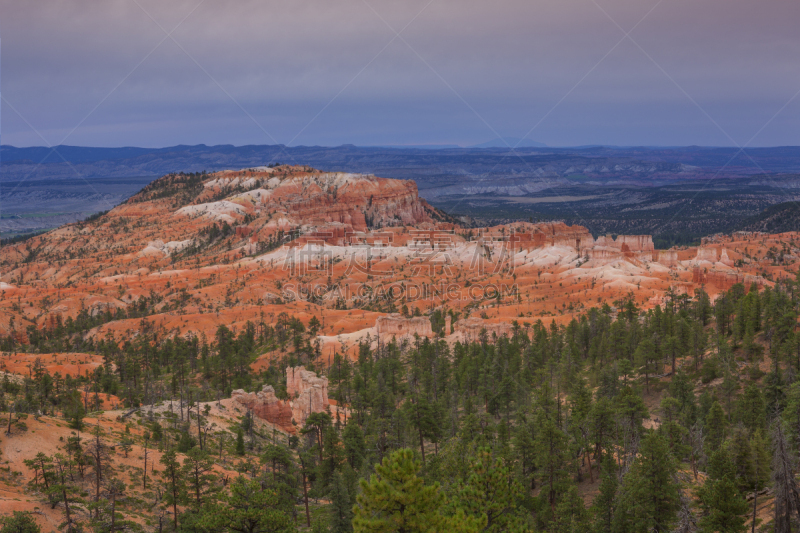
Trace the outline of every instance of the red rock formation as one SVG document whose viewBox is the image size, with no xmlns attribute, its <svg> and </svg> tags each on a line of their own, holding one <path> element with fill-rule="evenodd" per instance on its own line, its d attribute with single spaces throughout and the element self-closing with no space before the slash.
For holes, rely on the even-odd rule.
<svg viewBox="0 0 800 533">
<path fill-rule="evenodd" d="M 583 250 L 584 255 L 589 258 L 594 260 L 611 261 L 624 259 L 625 257 L 624 253 L 620 249 L 613 246 L 600 246 L 597 245 Z"/>
<path fill-rule="evenodd" d="M 249 236 L 252 232 L 252 228 L 247 226 L 237 226 L 236 229 L 236 235 L 239 237 L 245 237 Z"/>
<path fill-rule="evenodd" d="M 754 282 L 760 288 L 765 286 L 765 280 L 760 276 L 731 272 L 719 271 L 713 270 L 709 271 L 701 267 L 695 266 L 692 272 L 692 279 L 693 283 L 703 285 L 707 284 L 712 285 L 720 290 L 729 290 L 734 284 L 741 283 L 744 285 L 746 291 L 748 291 Z"/>
<path fill-rule="evenodd" d="M 665 266 L 670 268 L 674 268 L 678 266 L 678 252 L 675 250 L 661 250 L 657 252 L 657 262 Z"/>
<path fill-rule="evenodd" d="M 694 261 L 707 261 L 713 263 L 717 262 L 718 259 L 717 250 L 714 248 L 699 247 L 697 250 L 697 254 Z"/>
<path fill-rule="evenodd" d="M 521 223 L 511 228 L 500 226 L 484 229 L 480 234 L 482 241 L 486 242 L 490 241 L 507 243 L 511 249 L 531 249 L 546 246 L 566 246 L 580 249 L 592 246 L 594 242 L 592 235 L 584 226 L 568 226 L 560 221 L 552 223 Z"/>
<path fill-rule="evenodd" d="M 313 371 L 308 371 L 303 366 L 287 367 L 286 371 L 287 385 L 287 392 L 289 396 L 293 421 L 301 428 L 310 414 L 316 412 L 323 412 L 329 407 L 328 392 L 328 379 L 324 377 L 318 377 Z"/>
<path fill-rule="evenodd" d="M 94 340 L 110 335 L 121 342 L 143 332 L 155 332 L 160 336 L 213 336 L 220 324 L 236 329 L 263 320 L 272 324 L 284 312 L 307 324 L 313 317 L 322 322 L 322 334 L 333 337 L 371 328 L 376 322 L 376 312 L 354 309 L 370 305 L 361 294 L 391 294 L 396 304 L 428 309 L 446 307 L 462 313 L 471 312 L 490 286 L 516 285 L 514 296 L 481 306 L 494 321 L 532 323 L 539 318 L 563 324 L 594 302 L 613 301 L 632 291 L 643 306 L 675 284 L 719 284 L 723 289 L 738 281 L 771 285 L 770 281 L 727 274 L 724 264 L 734 261 L 740 274 L 760 274 L 773 280 L 795 275 L 800 262 L 799 233 L 778 235 L 737 234 L 706 239 L 699 253 L 695 246 L 655 252 L 647 236 L 599 237 L 596 242 L 586 228 L 558 223 L 515 223 L 480 229 L 459 228 L 448 234 L 430 232 L 454 228 L 431 220 L 436 214 L 419 198 L 414 183 L 353 174 L 324 173 L 305 167 L 282 166 L 215 173 L 199 188 L 196 179 L 174 174 L 155 181 L 134 197 L 92 221 L 67 225 L 23 242 L 0 247 L 0 259 L 5 266 L 0 274 L 0 335 L 14 333 L 24 342 L 23 324 L 50 329 L 86 310 L 94 314 L 126 308 L 154 294 L 162 301 L 145 322 L 139 318 L 114 318 L 87 333 Z M 336 245 L 322 261 L 311 257 L 308 271 L 299 271 L 280 241 L 288 243 L 298 230 L 304 236 L 292 242 Z M 421 264 L 420 255 L 398 249 L 427 234 L 426 242 L 451 239 L 439 265 Z M 431 334 L 423 317 L 418 325 L 385 323 L 380 332 L 390 335 Z M 385 254 L 374 254 L 366 266 L 356 254 L 364 244 L 377 246 L 394 248 Z M 210 239 L 211 225 L 242 227 L 222 238 Z M 505 246 L 514 250 L 514 278 L 506 268 Z M 654 254 L 666 268 L 647 264 L 646 257 Z M 784 250 L 777 265 L 768 250 Z M 380 231 L 361 231 L 366 223 L 381 227 Z M 696 264 L 708 267 L 711 273 L 691 270 Z M 173 253 L 191 246 L 192 254 Z M 448 290 L 435 289 L 442 280 Z M 404 289 L 399 297 L 393 283 Z M 598 259 L 587 264 L 584 255 Z M 484 238 L 483 248 L 475 239 Z"/>
<path fill-rule="evenodd" d="M 271 192 L 269 208 L 283 208 L 289 217 L 306 224 L 322 224 L 339 223 L 359 231 L 375 226 L 388 226 L 402 224 L 415 224 L 432 221 L 426 212 L 430 209 L 418 195 L 416 183 L 409 180 L 395 180 L 360 174 L 326 173 L 317 173 L 306 176 L 283 179 Z"/>
<path fill-rule="evenodd" d="M 644 252 L 652 252 L 654 249 L 654 244 L 650 235 L 619 235 L 614 242 L 619 243 L 620 247 L 623 251 Z"/>
<path fill-rule="evenodd" d="M 457 321 L 455 325 L 455 333 L 461 337 L 462 341 L 469 342 L 479 340 L 481 331 L 485 330 L 488 336 L 491 337 L 496 334 L 499 337 L 504 335 L 509 336 L 512 334 L 512 328 L 510 324 L 504 322 L 498 323 L 489 323 L 478 317 L 472 317 Z"/>
<path fill-rule="evenodd" d="M 412 338 L 416 335 L 429 338 L 433 337 L 433 333 L 430 320 L 425 317 L 406 318 L 398 313 L 394 313 L 387 316 L 378 318 L 376 322 L 376 327 L 378 336 L 382 341 L 387 342 L 394 338 L 399 340 L 403 338 Z"/>
<path fill-rule="evenodd" d="M 232 398 L 244 406 L 251 410 L 254 415 L 275 425 L 287 432 L 294 434 L 296 430 L 292 423 L 292 409 L 289 402 L 282 401 L 277 398 L 273 387 L 265 385 L 260 392 L 254 393 L 248 393 L 240 389 L 233 391 Z"/>
<path fill-rule="evenodd" d="M 241 389 L 233 391 L 232 398 L 252 411 L 254 415 L 275 425 L 288 432 L 293 434 L 297 432 L 297 427 L 302 427 L 310 414 L 314 412 L 322 412 L 329 408 L 328 391 L 328 380 L 324 377 L 318 377 L 314 372 L 308 371 L 302 366 L 286 368 L 288 402 L 280 400 L 275 396 L 273 387 L 265 385 L 259 393 L 248 393 Z"/>
<path fill-rule="evenodd" d="M 643 261 L 652 261 L 654 253 L 654 245 L 652 241 L 652 237 L 648 235 L 618 235 L 615 240 L 609 235 L 599 237 L 584 250 L 585 254 L 592 259 L 615 260 L 625 258 L 634 258 Z"/>
</svg>

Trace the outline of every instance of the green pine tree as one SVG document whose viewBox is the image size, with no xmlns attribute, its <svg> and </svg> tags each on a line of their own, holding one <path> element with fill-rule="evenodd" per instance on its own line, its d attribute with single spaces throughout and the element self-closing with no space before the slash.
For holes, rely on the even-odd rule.
<svg viewBox="0 0 800 533">
<path fill-rule="evenodd" d="M 486 522 L 483 532 L 492 533 L 525 531 L 525 518 L 519 505 L 522 489 L 507 467 L 503 466 L 501 459 L 492 457 L 491 451 L 487 448 L 483 448 L 478 451 L 470 467 L 472 473 L 460 489 L 457 498 L 457 505 L 463 509 L 467 515 L 474 516 Z"/>
<path fill-rule="evenodd" d="M 353 508 L 351 499 L 345 482 L 341 474 L 337 472 L 332 479 L 330 495 L 331 504 L 330 533 L 349 533 L 353 531 L 352 521 L 353 517 Z"/>
<path fill-rule="evenodd" d="M 230 494 L 222 502 L 205 507 L 200 520 L 198 530 L 206 532 L 211 531 L 230 531 L 240 533 L 292 533 L 296 531 L 292 518 L 281 506 L 279 499 L 275 492 L 269 489 L 264 490 L 258 480 L 241 476 L 236 478 L 231 485 Z"/>
<path fill-rule="evenodd" d="M 727 418 L 719 402 L 714 401 L 705 420 L 705 444 L 706 454 L 710 456 L 715 450 L 719 449 L 725 439 L 727 430 L 728 423 Z"/>
<path fill-rule="evenodd" d="M 364 480 L 360 482 L 362 493 L 358 495 L 354 511 L 353 527 L 355 532 L 384 533 L 396 532 L 401 533 L 436 533 L 445 525 L 440 510 L 445 500 L 437 484 L 427 486 L 417 474 L 421 466 L 410 449 L 400 449 L 384 459 L 381 464 L 375 466 L 376 473 L 372 475 L 369 481 Z"/>
<path fill-rule="evenodd" d="M 616 497 L 619 485 L 616 472 L 616 465 L 611 455 L 605 455 L 602 463 L 601 478 L 599 492 L 592 505 L 591 511 L 594 517 L 595 533 L 612 533 L 613 520 L 616 504 Z"/>
<path fill-rule="evenodd" d="M 738 491 L 736 484 L 730 476 L 726 476 L 719 480 L 709 479 L 698 492 L 703 513 L 698 525 L 700 533 L 713 533 L 717 532 L 734 533 L 744 533 L 747 529 L 745 522 L 745 516 L 748 511 L 748 504 Z"/>
<path fill-rule="evenodd" d="M 620 533 L 663 533 L 669 531 L 674 523 L 680 504 L 679 488 L 673 479 L 676 472 L 675 462 L 669 451 L 667 440 L 659 432 L 649 431 L 642 440 L 637 458 L 623 479 L 613 523 L 613 531 Z"/>
<path fill-rule="evenodd" d="M 173 523 L 176 531 L 178 527 L 178 505 L 183 502 L 185 495 L 185 483 L 182 470 L 174 450 L 169 450 L 162 455 L 160 461 L 164 468 L 161 474 L 164 493 L 164 504 L 172 507 L 173 517 Z"/>
<path fill-rule="evenodd" d="M 187 500 L 190 505 L 196 509 L 200 508 L 204 505 L 214 500 L 219 490 L 216 484 L 217 476 L 214 472 L 214 461 L 210 456 L 208 452 L 197 447 L 193 447 L 187 452 L 186 457 L 183 462 L 182 473 L 182 477 L 186 480 Z"/>
<path fill-rule="evenodd" d="M 244 456 L 246 452 L 245 449 L 245 445 L 243 432 L 240 428 L 237 432 L 235 447 L 235 453 L 240 456 Z"/>
<path fill-rule="evenodd" d="M 13 513 L 0 519 L 0 533 L 40 533 L 41 529 L 31 512 L 12 511 Z"/>
</svg>

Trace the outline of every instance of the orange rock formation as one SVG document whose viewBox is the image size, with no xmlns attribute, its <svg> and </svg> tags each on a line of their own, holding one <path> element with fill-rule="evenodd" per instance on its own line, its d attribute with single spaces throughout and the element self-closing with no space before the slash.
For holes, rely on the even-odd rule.
<svg viewBox="0 0 800 533">
<path fill-rule="evenodd" d="M 593 237 L 586 228 L 558 223 L 517 223 L 487 228 L 460 228 L 419 198 L 415 183 L 357 174 L 325 173 L 299 165 L 220 172 L 208 175 L 170 175 L 155 181 L 129 200 L 94 221 L 70 224 L 21 243 L 0 247 L 0 333 L 25 343 L 28 327 L 52 329 L 84 315 L 102 318 L 89 336 L 122 340 L 148 333 L 212 338 L 220 323 L 239 331 L 248 321 L 274 323 L 283 312 L 307 323 L 314 316 L 322 323 L 323 357 L 327 362 L 332 350 L 351 348 L 365 331 L 379 338 L 433 335 L 427 318 L 404 319 L 390 313 L 405 306 L 426 313 L 434 309 L 451 309 L 467 319 L 481 317 L 487 331 L 496 324 L 566 321 L 590 307 L 628 297 L 645 307 L 662 303 L 666 292 L 691 294 L 702 284 L 712 297 L 737 282 L 769 285 L 780 277 L 793 276 L 800 261 L 800 234 L 739 234 L 706 238 L 702 246 L 655 251 L 650 236 Z M 308 405 L 326 403 L 316 396 L 291 411 L 301 418 Z M 465 321 L 452 330 L 473 336 L 477 327 Z"/>
<path fill-rule="evenodd" d="M 265 385 L 262 390 L 256 393 L 248 393 L 241 389 L 234 390 L 232 394 L 232 398 L 251 411 L 254 415 L 275 425 L 287 432 L 292 434 L 296 433 L 296 429 L 292 422 L 292 410 L 288 402 L 283 401 L 277 398 L 273 386 Z"/>
</svg>

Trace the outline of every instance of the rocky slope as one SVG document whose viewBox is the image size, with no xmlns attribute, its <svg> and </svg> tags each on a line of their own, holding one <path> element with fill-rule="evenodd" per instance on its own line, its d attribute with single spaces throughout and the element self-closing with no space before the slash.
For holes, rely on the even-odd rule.
<svg viewBox="0 0 800 533">
<path fill-rule="evenodd" d="M 369 331 L 376 335 L 376 320 L 405 307 L 409 312 L 451 308 L 463 318 L 481 317 L 489 324 L 546 320 L 567 321 L 580 310 L 629 297 L 647 307 L 664 302 L 668 294 L 691 294 L 702 284 L 712 296 L 736 282 L 766 284 L 778 277 L 794 274 L 800 254 L 798 234 L 741 233 L 706 240 L 702 246 L 655 250 L 649 235 L 593 237 L 586 228 L 558 223 L 517 223 L 487 228 L 462 228 L 420 199 L 414 182 L 358 174 L 326 173 L 303 166 L 277 166 L 204 174 L 172 174 L 155 181 L 126 202 L 92 221 L 70 224 L 24 242 L 0 248 L 0 335 L 12 334 L 23 343 L 30 329 L 52 328 L 83 313 L 98 318 L 99 324 L 90 334 L 97 338 L 129 338 L 146 326 L 165 335 L 214 335 L 218 324 L 241 328 L 249 321 L 274 322 L 282 312 L 306 322 L 317 317 L 325 356 Z"/>
</svg>

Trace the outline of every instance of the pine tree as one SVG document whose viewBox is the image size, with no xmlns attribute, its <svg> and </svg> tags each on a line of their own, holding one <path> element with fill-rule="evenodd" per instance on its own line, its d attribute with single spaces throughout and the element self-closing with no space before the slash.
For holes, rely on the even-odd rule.
<svg viewBox="0 0 800 533">
<path fill-rule="evenodd" d="M 716 450 L 711 454 L 708 462 L 707 473 L 712 480 L 719 480 L 728 477 L 735 480 L 736 474 L 736 466 L 727 449 L 724 447 Z"/>
<path fill-rule="evenodd" d="M 406 449 L 402 449 L 394 452 L 375 467 L 376 473 L 372 475 L 369 481 L 364 480 L 360 482 L 362 493 L 358 495 L 354 513 L 353 528 L 356 533 L 388 533 L 392 532 L 405 533 L 433 533 L 439 531 L 444 523 L 440 510 L 445 500 L 437 484 L 427 485 L 417 475 L 421 465 L 414 457 L 413 451 Z"/>
<path fill-rule="evenodd" d="M 351 422 L 346 425 L 342 433 L 342 439 L 346 458 L 351 467 L 356 470 L 360 469 L 363 461 L 365 450 L 364 434 L 359 425 L 355 422 Z"/>
<path fill-rule="evenodd" d="M 132 530 L 138 529 L 138 524 L 125 518 L 117 506 L 117 501 L 125 496 L 126 485 L 119 479 L 107 476 L 103 482 L 104 488 L 104 497 L 99 502 L 95 502 L 90 505 L 88 509 L 94 509 L 98 512 L 91 522 L 92 528 L 95 533 L 115 533 L 119 531 Z"/>
<path fill-rule="evenodd" d="M 291 533 L 296 531 L 291 518 L 282 508 L 274 491 L 268 490 L 263 490 L 259 481 L 240 476 L 236 478 L 232 484 L 228 497 L 218 504 L 206 506 L 199 522 L 201 526 L 200 531 L 231 531 L 239 533 Z"/>
<path fill-rule="evenodd" d="M 214 461 L 206 451 L 202 450 L 198 447 L 193 447 L 187 452 L 186 457 L 183 462 L 182 473 L 182 477 L 186 480 L 187 490 L 187 499 L 194 508 L 198 509 L 214 499 L 218 491 L 215 483 L 218 477 L 214 472 Z"/>
<path fill-rule="evenodd" d="M 162 484 L 164 488 L 164 501 L 167 506 L 172 506 L 173 512 L 173 521 L 176 531 L 178 527 L 178 506 L 183 500 L 185 496 L 185 483 L 182 470 L 174 450 L 169 450 L 163 454 L 160 460 L 161 464 L 164 465 L 164 469 L 161 473 L 162 480 Z"/>
<path fill-rule="evenodd" d="M 738 401 L 738 416 L 743 425 L 748 429 L 751 434 L 755 431 L 765 427 L 766 419 L 766 405 L 762 394 L 758 387 L 753 384 L 749 384 L 745 389 Z"/>
<path fill-rule="evenodd" d="M 53 481 L 48 491 L 53 507 L 59 503 L 63 503 L 64 507 L 64 521 L 58 527 L 68 533 L 75 533 L 82 530 L 82 525 L 78 520 L 76 511 L 80 508 L 80 504 L 83 503 L 80 497 L 81 490 L 73 482 L 70 473 L 71 467 L 69 458 L 58 453 L 53 456 L 54 473 Z"/>
<path fill-rule="evenodd" d="M 727 426 L 728 425 L 727 418 L 719 402 L 714 401 L 705 420 L 705 444 L 706 454 L 710 456 L 715 450 L 719 449 L 726 436 Z"/>
<path fill-rule="evenodd" d="M 472 473 L 460 489 L 457 496 L 457 505 L 463 509 L 467 515 L 478 517 L 487 524 L 482 531 L 491 533 L 525 531 L 525 526 L 524 516 L 520 514 L 519 500 L 522 494 L 522 489 L 512 475 L 508 468 L 504 466 L 499 458 L 492 458 L 491 451 L 487 448 L 483 448 L 478 451 L 470 467 Z"/>
<path fill-rule="evenodd" d="M 244 439 L 243 432 L 240 428 L 237 432 L 235 447 L 235 453 L 240 456 L 244 456 L 246 452 Z"/>
<path fill-rule="evenodd" d="M 12 511 L 13 513 L 0 519 L 0 533 L 41 533 L 41 528 L 37 523 L 31 512 Z"/>
<path fill-rule="evenodd" d="M 669 531 L 675 520 L 680 504 L 679 488 L 674 479 L 676 472 L 675 462 L 671 455 L 665 438 L 657 432 L 650 430 L 643 439 L 639 448 L 639 455 L 624 478 L 620 490 L 618 503 L 614 517 L 613 531 L 623 533 L 661 533 Z"/>
<path fill-rule="evenodd" d="M 616 466 L 613 459 L 610 454 L 605 455 L 602 463 L 601 478 L 599 492 L 594 501 L 591 510 L 594 517 L 595 533 L 612 533 L 613 520 L 616 504 L 616 497 L 619 484 L 616 472 Z"/>
<path fill-rule="evenodd" d="M 30 469 L 34 471 L 34 478 L 31 482 L 31 485 L 42 492 L 48 491 L 54 474 L 53 459 L 42 452 L 38 452 L 36 456 L 32 459 L 24 460 L 24 464 Z"/>
<path fill-rule="evenodd" d="M 92 431 L 94 437 L 87 448 L 87 452 L 91 460 L 91 465 L 93 472 L 95 493 L 94 502 L 97 503 L 100 499 L 100 493 L 104 477 L 113 473 L 111 465 L 108 447 L 101 439 L 103 431 L 98 424 Z M 99 508 L 95 509 L 95 518 L 98 518 Z"/>
<path fill-rule="evenodd" d="M 590 513 L 585 509 L 583 500 L 575 486 L 571 486 L 563 495 L 558 505 L 552 522 L 548 527 L 548 532 L 555 533 L 588 533 L 591 531 L 590 526 Z"/>
<path fill-rule="evenodd" d="M 640 367 L 639 373 L 644 376 L 645 380 L 646 389 L 649 394 L 649 377 L 658 372 L 658 356 L 655 345 L 651 339 L 644 339 L 637 347 L 634 356 L 635 363 Z"/>
<path fill-rule="evenodd" d="M 309 415 L 301 432 L 304 435 L 314 433 L 316 442 L 318 449 L 318 453 L 320 464 L 323 460 L 323 451 L 324 433 L 332 427 L 332 420 L 330 414 L 323 412 L 316 412 Z"/>
<path fill-rule="evenodd" d="M 708 480 L 698 492 L 704 515 L 699 520 L 699 532 L 706 533 L 724 532 L 729 533 L 743 533 L 748 530 L 745 524 L 748 505 L 739 492 L 734 481 L 730 477 L 726 476 L 721 479 L 715 480 Z"/>
<path fill-rule="evenodd" d="M 330 494 L 331 504 L 330 533 L 349 533 L 353 531 L 352 518 L 353 520 L 353 508 L 351 499 L 346 485 L 340 473 L 336 473 L 333 478 L 331 485 L 331 490 Z"/>
<path fill-rule="evenodd" d="M 538 431 L 535 438 L 535 445 L 536 459 L 539 481 L 543 485 L 540 497 L 549 504 L 551 511 L 555 512 L 558 495 L 563 489 L 563 483 L 567 477 L 568 469 L 567 452 L 568 448 L 566 435 L 555 423 L 550 417 L 541 412 L 537 420 Z"/>
</svg>

